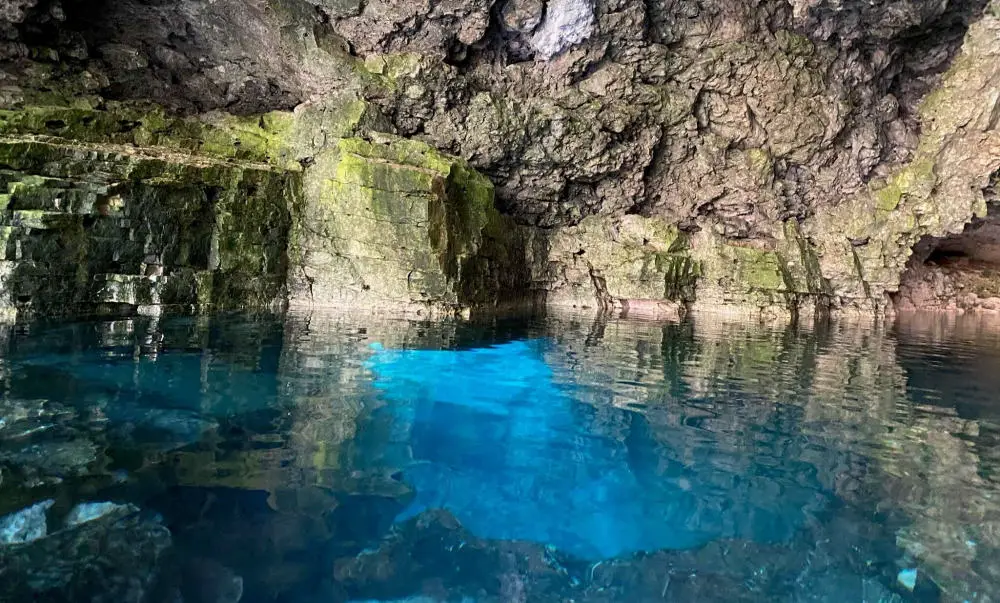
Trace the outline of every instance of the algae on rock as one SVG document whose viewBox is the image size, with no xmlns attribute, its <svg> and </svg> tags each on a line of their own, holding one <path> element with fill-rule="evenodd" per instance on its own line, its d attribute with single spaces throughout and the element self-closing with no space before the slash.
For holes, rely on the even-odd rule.
<svg viewBox="0 0 1000 603">
<path fill-rule="evenodd" d="M 297 186 L 297 176 L 261 164 L 225 163 L 209 158 L 150 152 L 126 146 L 5 139 L 0 142 L 0 181 L 7 190 L 5 212 L 0 218 L 5 226 L 3 308 L 41 314 L 83 314 L 145 308 L 155 312 L 167 305 L 185 309 L 232 308 L 265 308 L 282 300 L 287 267 L 284 254 L 290 217 L 283 198 Z"/>
<path fill-rule="evenodd" d="M 898 290 L 900 279 L 915 244 L 926 235 L 937 237 L 960 232 L 972 218 L 986 216 L 985 191 L 993 174 L 1000 170 L 1000 130 L 996 125 L 999 103 L 995 96 L 1000 84 L 1000 18 L 989 12 L 970 27 L 960 53 L 937 89 L 926 97 L 921 106 L 922 135 L 913 159 L 884 183 L 845 201 L 804 223 L 804 231 L 815 242 L 821 270 L 831 286 L 835 303 L 879 310 L 889 304 L 886 294 Z M 992 96 L 993 102 L 983 103 Z"/>
<path fill-rule="evenodd" d="M 544 290 L 547 305 L 588 309 L 623 310 L 640 302 L 670 302 L 677 304 L 693 301 L 700 267 L 689 254 L 686 235 L 673 226 L 657 219 L 629 215 L 618 218 L 585 217 L 577 226 L 555 229 L 544 236 L 544 258 L 533 265 L 533 280 L 539 290 Z"/>
<path fill-rule="evenodd" d="M 804 237 L 796 220 L 787 220 L 776 238 L 766 242 L 746 242 L 728 241 L 714 233 L 703 231 L 692 237 L 692 255 L 700 262 L 703 277 L 698 283 L 696 307 L 700 309 L 717 309 L 788 314 L 826 309 L 829 299 L 828 285 L 819 268 L 817 255 L 811 242 Z"/>
<path fill-rule="evenodd" d="M 513 248 L 504 243 L 519 236 L 516 228 L 494 209 L 492 183 L 459 160 L 439 153 L 423 143 L 389 136 L 373 136 L 372 140 L 353 138 L 339 140 L 333 148 L 319 154 L 304 176 L 304 194 L 295 205 L 291 252 L 290 299 L 293 304 L 340 305 L 372 309 L 431 310 L 445 308 L 454 310 L 473 305 L 493 304 L 523 295 L 527 283 L 517 278 L 525 269 L 508 256 Z"/>
<path fill-rule="evenodd" d="M 9 210 L 2 229 L 6 244 L 3 278 L 7 307 L 45 314 L 145 309 L 271 308 L 290 300 L 321 305 L 354 304 L 404 308 L 449 309 L 511 302 L 526 294 L 527 266 L 516 228 L 493 208 L 493 184 L 462 161 L 443 155 L 423 143 L 374 134 L 375 142 L 349 136 L 384 124 L 367 103 L 349 97 L 302 105 L 292 112 L 240 117 L 217 113 L 194 118 L 172 117 L 155 107 L 110 103 L 106 108 L 34 107 L 0 113 L 0 162 Z"/>
</svg>

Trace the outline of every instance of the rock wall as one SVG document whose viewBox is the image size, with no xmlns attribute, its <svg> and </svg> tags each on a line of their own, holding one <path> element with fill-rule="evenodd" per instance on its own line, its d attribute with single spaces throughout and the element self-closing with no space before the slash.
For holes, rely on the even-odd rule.
<svg viewBox="0 0 1000 603">
<path fill-rule="evenodd" d="M 169 155 L 168 165 L 221 160 L 238 172 L 263 170 L 292 183 L 279 195 L 287 213 L 283 265 L 238 262 L 263 280 L 287 276 L 287 284 L 236 295 L 255 308 L 277 302 L 449 311 L 529 302 L 674 315 L 689 306 L 786 313 L 833 309 L 870 313 L 886 310 L 915 245 L 925 236 L 944 237 L 985 213 L 987 192 L 1000 168 L 997 120 L 1000 10 L 995 0 L 759 1 L 711 0 L 505 0 L 412 2 L 307 0 L 173 0 L 7 0 L 0 15 L 0 132 L 16 141 L 40 138 L 55 145 L 128 145 L 141 155 Z"/>
<path fill-rule="evenodd" d="M 189 309 L 262 307 L 281 297 L 287 269 L 284 245 L 291 221 L 282 197 L 297 184 L 294 178 L 263 165 L 236 164 L 144 152 L 132 147 L 74 145 L 10 139 L 0 142 L 5 209 L 1 217 L 3 244 L 1 307 L 8 312 L 21 310 L 48 315 L 57 314 L 115 313 L 124 307 L 156 313 L 164 305 Z"/>
<path fill-rule="evenodd" d="M 305 175 L 305 195 L 295 211 L 297 218 L 292 244 L 291 301 L 298 303 L 370 308 L 427 309 L 493 305 L 499 301 L 514 302 L 527 291 L 526 268 L 518 229 L 494 209 L 493 184 L 459 160 L 442 155 L 421 142 L 379 136 L 371 141 L 360 139 L 340 139 L 335 147 L 318 154 Z"/>
</svg>

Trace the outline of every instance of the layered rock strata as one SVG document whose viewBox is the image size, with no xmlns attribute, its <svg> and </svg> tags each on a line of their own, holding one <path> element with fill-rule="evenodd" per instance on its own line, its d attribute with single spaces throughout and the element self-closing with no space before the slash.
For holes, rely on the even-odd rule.
<svg viewBox="0 0 1000 603">
<path fill-rule="evenodd" d="M 691 306 L 785 313 L 833 309 L 877 313 L 887 309 L 919 241 L 960 234 L 968 222 L 985 216 L 1000 167 L 998 128 L 1000 9 L 995 0 L 839 2 L 808 1 L 528 0 L 411 3 L 302 0 L 125 2 L 21 0 L 4 4 L 0 131 L 12 144 L 43 143 L 71 150 L 86 142 L 91 153 L 159 157 L 168 171 L 208 163 L 219 176 L 183 176 L 173 184 L 202 189 L 208 222 L 228 213 L 225 199 L 254 199 L 235 182 L 247 174 L 280 182 L 266 195 L 277 213 L 237 217 L 253 250 L 231 256 L 244 276 L 223 278 L 225 259 L 174 258 L 167 243 L 151 242 L 138 265 L 44 268 L 76 286 L 38 296 L 5 287 L 9 308 L 94 308 L 102 305 L 257 308 L 286 304 L 339 305 L 451 312 L 473 307 L 539 303 L 672 316 Z M 156 176 L 71 177 L 52 165 L 19 168 L 6 162 L 10 182 L 32 176 L 63 179 L 60 188 L 129 188 Z M 183 273 L 213 273 L 214 303 L 188 285 L 180 294 L 150 279 Z M 63 212 L 61 208 L 8 206 L 13 240 L 37 229 L 17 221 L 13 211 Z M 165 219 L 204 248 L 204 236 L 179 215 Z M 118 293 L 97 293 L 99 279 L 117 284 Z M 144 237 L 122 225 L 121 237 Z M 230 293 L 226 278 L 245 282 Z"/>
</svg>

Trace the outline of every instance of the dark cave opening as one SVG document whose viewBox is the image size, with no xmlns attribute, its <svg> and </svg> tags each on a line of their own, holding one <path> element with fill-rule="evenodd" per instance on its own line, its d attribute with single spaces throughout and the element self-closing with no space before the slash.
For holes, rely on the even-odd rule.
<svg viewBox="0 0 1000 603">
<path fill-rule="evenodd" d="M 909 311 L 923 310 L 1000 312 L 1000 203 L 993 201 L 988 206 L 987 216 L 972 220 L 961 233 L 940 237 L 925 236 L 913 247 L 913 253 L 901 278 L 899 290 L 892 296 L 896 310 Z"/>
</svg>

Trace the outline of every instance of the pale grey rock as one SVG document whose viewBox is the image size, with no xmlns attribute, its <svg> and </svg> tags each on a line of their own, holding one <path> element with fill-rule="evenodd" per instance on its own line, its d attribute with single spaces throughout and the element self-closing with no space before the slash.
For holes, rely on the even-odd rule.
<svg viewBox="0 0 1000 603">
<path fill-rule="evenodd" d="M 594 7 L 589 0 L 551 0 L 548 4 L 544 21 L 532 37 L 530 43 L 531 47 L 535 50 L 539 57 L 547 60 L 559 53 L 589 38 L 594 32 L 595 22 Z"/>
<path fill-rule="evenodd" d="M 340 18 L 334 16 L 332 23 L 337 34 L 350 41 L 354 48 L 366 54 L 392 52 L 417 52 L 438 57 L 446 56 L 459 50 L 462 46 L 474 44 L 483 38 L 489 24 L 492 1 L 486 0 L 432 0 L 424 2 L 410 2 L 395 0 L 369 0 L 358 14 Z M 345 12 L 337 10 L 334 15 Z"/>
<path fill-rule="evenodd" d="M 117 71 L 126 72 L 134 71 L 146 68 L 148 65 L 148 60 L 137 48 L 122 44 L 107 44 L 102 46 L 98 49 L 101 56 L 111 67 Z"/>
<path fill-rule="evenodd" d="M 119 509 L 129 509 L 133 511 L 138 511 L 137 508 L 131 505 L 122 505 L 110 502 L 89 502 L 85 503 L 81 503 L 73 507 L 65 519 L 65 523 L 67 527 L 73 527 L 102 517 Z"/>
<path fill-rule="evenodd" d="M 13 22 L 19 22 L 24 20 L 27 12 L 37 4 L 39 0 L 0 0 L 0 19 Z"/>
<path fill-rule="evenodd" d="M 500 13 L 501 21 L 506 30 L 526 34 L 533 32 L 541 23 L 545 8 L 544 0 L 508 0 L 504 5 Z"/>
<path fill-rule="evenodd" d="M 0 545 L 23 544 L 44 538 L 47 534 L 47 521 L 46 514 L 49 508 L 54 504 L 54 500 L 49 499 L 0 518 Z"/>
</svg>

